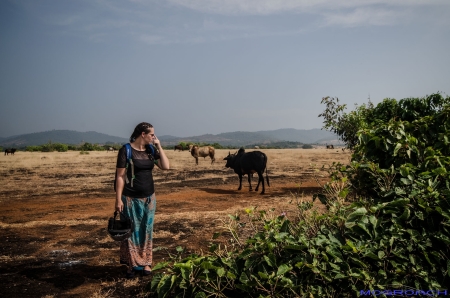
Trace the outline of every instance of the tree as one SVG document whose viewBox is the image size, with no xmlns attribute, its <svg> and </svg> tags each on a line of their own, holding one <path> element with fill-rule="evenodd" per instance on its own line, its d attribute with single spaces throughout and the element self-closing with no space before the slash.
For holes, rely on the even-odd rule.
<svg viewBox="0 0 450 298">
<path fill-rule="evenodd" d="M 338 98 L 328 97 L 323 97 L 321 103 L 326 105 L 326 109 L 318 116 L 324 118 L 324 124 L 323 129 L 329 130 L 338 135 L 339 139 L 345 143 L 348 149 L 353 149 L 358 142 L 357 132 L 366 126 L 368 119 L 370 119 L 373 108 L 373 104 L 370 102 L 366 105 L 359 106 L 355 105 L 355 110 L 345 114 L 346 104 L 341 105 Z"/>
</svg>

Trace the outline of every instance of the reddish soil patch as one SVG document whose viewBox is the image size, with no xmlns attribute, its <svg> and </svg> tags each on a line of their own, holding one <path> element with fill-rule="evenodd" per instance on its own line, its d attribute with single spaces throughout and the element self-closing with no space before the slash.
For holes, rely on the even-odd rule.
<svg viewBox="0 0 450 298">
<path fill-rule="evenodd" d="M 71 179 L 85 179 L 78 173 L 71 173 L 63 177 L 42 175 L 36 169 L 23 171 L 15 170 L 0 171 L 8 179 L 18 179 L 15 185 L 0 190 L 0 224 L 1 230 L 0 259 L 1 297 L 146 297 L 145 287 L 151 281 L 151 277 L 140 277 L 131 281 L 124 278 L 126 268 L 119 264 L 119 243 L 111 240 L 106 231 L 106 224 L 114 209 L 114 197 L 110 171 L 106 170 L 109 176 L 99 176 L 101 188 L 83 191 L 83 182 L 73 182 L 81 188 L 81 192 L 67 185 Z M 280 213 L 294 207 L 290 202 L 302 192 L 306 199 L 311 199 L 313 193 L 321 191 L 308 170 L 289 169 L 290 175 L 284 175 L 281 170 L 269 173 L 271 186 L 266 188 L 266 195 L 261 195 L 256 191 L 249 192 L 247 181 L 243 180 L 243 189 L 238 192 L 238 176 L 223 168 L 214 170 L 219 176 L 208 176 L 210 169 L 191 168 L 169 174 L 161 174 L 155 178 L 157 190 L 157 207 L 154 231 L 154 247 L 164 247 L 168 249 L 154 251 L 154 264 L 167 259 L 167 251 L 173 252 L 177 246 L 185 247 L 187 253 L 198 253 L 206 250 L 214 232 L 222 229 L 221 219 L 227 219 L 227 215 L 254 206 L 263 209 L 276 208 Z M 19 187 L 22 183 L 31 185 L 23 189 Z M 324 208 L 316 201 L 317 207 Z M 256 186 L 256 176 L 252 187 Z"/>
</svg>

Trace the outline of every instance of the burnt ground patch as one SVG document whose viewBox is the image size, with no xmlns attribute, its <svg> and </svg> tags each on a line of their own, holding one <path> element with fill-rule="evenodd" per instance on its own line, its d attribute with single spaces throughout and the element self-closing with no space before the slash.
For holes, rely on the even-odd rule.
<svg viewBox="0 0 450 298">
<path fill-rule="evenodd" d="M 0 190 L 0 223 L 2 241 L 0 245 L 0 297 L 92 297 L 101 292 L 104 297 L 145 297 L 144 288 L 152 278 L 139 277 L 131 282 L 124 278 L 126 268 L 119 263 L 119 243 L 109 238 L 106 229 L 108 218 L 113 215 L 114 207 L 113 174 L 115 161 L 111 163 L 111 173 L 98 175 L 86 174 L 85 168 L 74 169 L 73 164 L 64 160 L 65 166 L 72 169 L 72 173 L 62 173 L 60 163 L 53 168 L 48 165 L 34 167 L 30 170 L 0 170 L 11 184 L 10 188 Z M 215 231 L 223 231 L 222 236 L 214 241 L 228 241 L 231 236 L 223 229 L 221 219 L 228 218 L 224 210 L 242 209 L 253 206 L 268 206 L 275 209 L 300 188 L 306 195 L 319 190 L 312 177 L 313 173 L 291 163 L 283 169 L 278 162 L 269 168 L 270 187 L 266 187 L 266 194 L 262 196 L 255 192 L 249 192 L 244 178 L 242 191 L 237 191 L 238 179 L 236 174 L 217 165 L 202 168 L 190 164 L 175 171 L 155 173 L 157 192 L 157 207 L 154 230 L 154 263 L 168 260 L 168 253 L 176 254 L 176 246 L 182 246 L 185 250 L 183 254 L 206 252 Z M 14 182 L 25 177 L 33 179 L 33 183 Z M 255 176 L 251 185 L 256 186 Z M 103 167 L 103 163 L 98 163 L 98 167 Z M 54 161 L 50 158 L 44 162 Z M 55 174 L 56 170 L 63 175 Z M 36 190 L 36 184 L 41 188 Z"/>
</svg>

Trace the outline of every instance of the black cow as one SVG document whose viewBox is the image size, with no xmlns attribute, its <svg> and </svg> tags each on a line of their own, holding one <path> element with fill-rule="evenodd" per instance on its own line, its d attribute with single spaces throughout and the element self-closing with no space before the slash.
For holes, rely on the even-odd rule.
<svg viewBox="0 0 450 298">
<path fill-rule="evenodd" d="M 174 147 L 174 151 L 179 150 L 180 151 L 184 151 L 184 150 L 183 146 L 179 145 L 175 145 Z"/>
<path fill-rule="evenodd" d="M 239 186 L 238 190 L 242 190 L 242 176 L 246 174 L 248 175 L 249 188 L 250 192 L 252 190 L 251 179 L 253 173 L 258 173 L 258 183 L 255 189 L 257 192 L 261 181 L 262 183 L 262 189 L 261 194 L 265 194 L 265 188 L 263 174 L 265 169 L 266 173 L 266 180 L 269 187 L 270 185 L 266 167 L 267 163 L 267 155 L 260 151 L 256 151 L 245 153 L 245 151 L 242 147 L 238 152 L 234 154 L 230 154 L 223 159 L 227 161 L 225 166 L 234 169 L 234 171 L 239 177 Z"/>
<path fill-rule="evenodd" d="M 326 149 L 334 149 L 334 146 L 332 145 L 326 145 Z"/>
<path fill-rule="evenodd" d="M 14 155 L 14 153 L 15 153 L 17 149 L 15 148 L 11 148 L 13 149 L 5 149 L 4 153 L 5 152 L 4 156 L 5 155 L 10 155 L 8 154 Z"/>
</svg>

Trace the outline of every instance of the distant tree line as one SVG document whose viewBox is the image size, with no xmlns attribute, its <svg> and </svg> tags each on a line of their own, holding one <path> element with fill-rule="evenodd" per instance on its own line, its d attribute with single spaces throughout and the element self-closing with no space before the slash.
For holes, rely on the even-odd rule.
<svg viewBox="0 0 450 298">
<path fill-rule="evenodd" d="M 19 149 L 30 152 L 52 152 L 57 151 L 57 152 L 78 151 L 105 151 L 112 147 L 116 150 L 119 150 L 122 146 L 122 144 L 94 144 L 87 142 L 79 145 L 58 143 L 49 142 L 49 143 L 41 145 L 28 146 L 20 148 Z M 283 141 L 260 145 L 255 144 L 244 146 L 247 149 L 253 149 L 257 146 L 260 149 L 285 149 L 294 148 L 311 149 L 314 147 L 309 144 L 305 144 L 297 142 Z M 182 146 L 184 150 L 188 150 L 189 145 L 207 146 L 211 146 L 217 149 L 238 149 L 242 146 L 230 145 L 225 146 L 218 143 L 208 143 L 202 142 L 198 143 L 186 142 L 180 142 L 178 145 Z M 162 146 L 166 150 L 173 150 L 175 146 Z M 0 147 L 2 151 L 4 149 Z"/>
<path fill-rule="evenodd" d="M 244 148 L 255 148 L 255 146 L 259 147 L 261 149 L 287 149 L 298 148 L 309 149 L 313 148 L 312 145 L 306 144 L 300 143 L 302 142 L 286 141 L 279 141 L 277 142 L 272 142 L 267 144 L 261 145 L 256 144 L 250 145 L 245 146 Z"/>
<path fill-rule="evenodd" d="M 242 147 L 248 149 L 252 149 L 256 148 L 263 149 L 284 149 L 293 148 L 312 149 L 313 146 L 309 144 L 304 144 L 299 142 L 285 141 L 280 141 L 262 145 L 257 144 L 253 144 L 244 146 L 230 145 L 225 146 L 218 143 L 214 143 L 212 144 L 208 143 L 204 143 L 180 142 L 178 145 L 187 150 L 190 144 L 194 144 L 200 146 L 200 147 L 205 146 L 211 146 L 217 149 L 237 149 Z M 174 146 L 163 146 L 164 149 L 168 149 L 173 150 Z"/>
<path fill-rule="evenodd" d="M 122 146 L 121 144 L 107 145 L 93 144 L 86 142 L 80 145 L 56 143 L 49 142 L 49 143 L 41 145 L 31 146 L 27 146 L 24 151 L 33 152 L 51 152 L 55 151 L 60 152 L 66 152 L 70 150 L 73 151 L 105 151 L 111 147 L 117 150 Z"/>
</svg>

